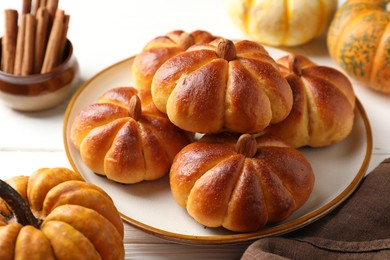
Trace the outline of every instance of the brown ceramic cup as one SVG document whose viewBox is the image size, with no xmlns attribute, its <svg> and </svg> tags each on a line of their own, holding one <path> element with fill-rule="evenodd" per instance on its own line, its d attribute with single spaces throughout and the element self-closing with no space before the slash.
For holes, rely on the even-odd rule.
<svg viewBox="0 0 390 260">
<path fill-rule="evenodd" d="M 23 76 L 18 76 L 0 71 L 0 98 L 4 104 L 16 110 L 25 111 L 37 111 L 51 108 L 61 103 L 70 96 L 79 80 L 79 66 L 76 58 L 73 52 L 73 47 L 70 41 L 67 40 L 63 61 L 61 64 L 48 73 Z M 0 49 L 0 59 L 1 57 L 1 47 Z"/>
</svg>

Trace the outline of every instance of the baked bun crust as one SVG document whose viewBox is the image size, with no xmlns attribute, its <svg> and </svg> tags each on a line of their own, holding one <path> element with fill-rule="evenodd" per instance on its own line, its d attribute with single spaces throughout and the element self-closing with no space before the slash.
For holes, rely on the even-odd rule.
<svg viewBox="0 0 390 260">
<path fill-rule="evenodd" d="M 134 84 L 137 89 L 150 89 L 153 76 L 158 68 L 168 59 L 184 51 L 194 44 L 197 44 L 209 42 L 217 38 L 206 31 L 198 30 L 191 33 L 187 33 L 181 30 L 176 30 L 171 32 L 170 32 L 163 36 L 156 37 L 144 46 L 143 50 L 135 57 L 132 67 L 132 76 Z"/>
<path fill-rule="evenodd" d="M 188 131 L 204 133 L 217 133 L 223 131 L 243 133 L 252 133 L 259 132 L 269 125 L 282 121 L 290 112 L 292 105 L 292 95 L 291 88 L 280 72 L 277 64 L 269 55 L 262 45 L 254 42 L 245 40 L 234 43 L 226 39 L 219 38 L 207 44 L 194 45 L 185 52 L 179 54 L 169 59 L 157 70 L 152 83 L 152 98 L 158 109 L 167 115 L 172 122 L 179 127 Z"/>
<path fill-rule="evenodd" d="M 282 72 L 285 76 L 293 91 L 294 101 L 292 110 L 288 117 L 280 123 L 271 126 L 265 131 L 278 136 L 291 145 L 295 147 L 307 146 L 316 147 L 328 146 L 339 142 L 346 138 L 352 130 L 354 122 L 355 96 L 352 86 L 348 78 L 344 74 L 337 70 L 326 66 L 319 66 L 303 56 L 290 54 L 277 60 Z"/>
<path fill-rule="evenodd" d="M 117 182 L 129 184 L 147 180 L 155 180 L 167 174 L 173 159 L 177 152 L 190 142 L 189 135 L 172 124 L 166 116 L 157 111 L 151 102 L 150 93 L 141 91 L 130 87 L 118 87 L 110 90 L 102 95 L 95 103 L 83 108 L 71 124 L 71 141 L 80 152 L 81 157 L 86 166 L 96 173 L 105 176 L 109 179 Z M 138 94 L 142 99 L 138 98 Z"/>
<path fill-rule="evenodd" d="M 284 220 L 305 203 L 312 191 L 314 183 L 314 175 L 310 163 L 295 149 L 287 145 L 278 138 L 262 136 L 254 140 L 248 135 L 241 136 L 239 140 L 229 135 L 212 135 L 204 138 L 187 146 L 180 151 L 175 158 L 170 171 L 170 183 L 173 196 L 179 205 L 185 209 L 198 222 L 208 227 L 221 227 L 238 232 L 246 232 L 255 231 L 269 223 L 274 223 Z M 248 136 L 252 143 L 243 143 Z"/>
</svg>

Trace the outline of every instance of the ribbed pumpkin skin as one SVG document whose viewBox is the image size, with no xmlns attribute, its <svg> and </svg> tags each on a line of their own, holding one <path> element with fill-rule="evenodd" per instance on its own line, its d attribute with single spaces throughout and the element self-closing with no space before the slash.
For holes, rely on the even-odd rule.
<svg viewBox="0 0 390 260">
<path fill-rule="evenodd" d="M 387 11 L 390 1 L 382 0 L 349 0 L 337 11 L 328 31 L 327 42 L 330 54 L 336 63 L 352 77 L 361 82 L 368 87 L 381 92 L 390 93 L 390 13 Z"/>
<path fill-rule="evenodd" d="M 4 200 L 0 198 L 0 259 L 4 260 L 11 259 L 107 259 L 124 259 L 124 253 L 123 238 L 124 234 L 122 220 L 111 198 L 100 188 L 83 180 L 79 174 L 65 168 L 41 168 L 34 172 L 31 176 L 15 177 L 6 182 L 21 195 L 22 200 L 25 200 L 34 216 L 43 222 L 35 227 L 31 223 L 23 225 L 16 222 L 16 218 L 10 207 Z"/>
<path fill-rule="evenodd" d="M 321 35 L 328 26 L 333 16 L 337 6 L 337 0 L 259 0 L 255 1 L 249 0 L 227 0 L 227 8 L 230 16 L 234 24 L 254 40 L 268 45 L 277 46 L 294 46 L 303 44 Z"/>
</svg>

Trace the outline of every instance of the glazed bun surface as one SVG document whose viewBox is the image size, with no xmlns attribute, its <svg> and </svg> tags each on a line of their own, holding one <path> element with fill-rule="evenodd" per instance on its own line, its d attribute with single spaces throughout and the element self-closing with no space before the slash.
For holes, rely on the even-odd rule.
<svg viewBox="0 0 390 260">
<path fill-rule="evenodd" d="M 254 42 L 245 40 L 235 43 L 225 39 L 216 39 L 210 43 L 192 46 L 185 52 L 179 54 L 166 61 L 157 71 L 152 81 L 152 97 L 156 106 L 161 112 L 166 113 L 171 121 L 179 127 L 188 131 L 204 133 L 216 133 L 224 131 L 243 133 L 252 133 L 259 132 L 269 125 L 282 121 L 290 112 L 292 105 L 292 95 L 291 88 L 280 72 L 277 64 L 268 54 L 264 47 Z"/>
<path fill-rule="evenodd" d="M 324 66 L 319 66 L 312 62 L 304 56 L 297 56 L 291 55 L 283 57 L 277 61 L 280 66 L 282 72 L 285 76 L 291 87 L 293 92 L 294 100 L 292 111 L 287 118 L 278 124 L 270 126 L 266 131 L 270 133 L 278 136 L 294 147 L 300 147 L 304 146 L 319 147 L 330 145 L 340 142 L 348 136 L 352 130 L 354 122 L 355 96 L 351 83 L 345 75 L 336 69 Z"/>
<path fill-rule="evenodd" d="M 223 227 L 234 232 L 246 232 L 255 231 L 269 223 L 276 223 L 285 219 L 306 202 L 313 189 L 314 181 L 314 174 L 310 164 L 297 150 L 287 145 L 278 138 L 270 137 L 259 137 L 251 147 L 244 144 L 243 150 L 238 150 L 234 147 L 238 139 L 227 137 L 220 137 L 212 136 L 191 144 L 182 149 L 175 158 L 170 173 L 170 182 L 172 194 L 179 205 L 185 209 L 198 222 L 208 227 Z"/>
</svg>

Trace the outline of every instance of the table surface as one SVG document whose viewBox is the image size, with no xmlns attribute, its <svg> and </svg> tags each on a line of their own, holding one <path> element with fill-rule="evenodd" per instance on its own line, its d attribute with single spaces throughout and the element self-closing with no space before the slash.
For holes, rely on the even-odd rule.
<svg viewBox="0 0 390 260">
<path fill-rule="evenodd" d="M 190 1 L 170 0 L 160 1 L 156 0 L 134 1 L 119 0 L 107 1 L 99 0 L 67 1 L 63 0 L 58 7 L 71 15 L 68 37 L 72 42 L 81 68 L 81 76 L 83 81 L 87 80 L 103 69 L 119 61 L 137 54 L 147 42 L 156 36 L 161 35 L 173 30 L 180 29 L 190 32 L 197 29 L 202 29 L 230 39 L 240 39 L 247 38 L 232 23 L 227 14 L 224 0 L 204 0 Z M 43 167 L 71 167 L 65 153 L 63 141 L 63 118 L 67 105 L 67 101 L 55 108 L 39 112 L 27 113 L 15 111 L 0 103 L 0 164 L 2 168 L 0 178 L 6 179 L 15 175 L 28 175 L 37 169 Z M 196 246 L 176 244 L 145 233 L 125 223 L 125 239 L 126 259 L 171 259 L 187 257 L 191 259 L 211 258 L 238 259 L 248 244 L 224 246 Z M 378 93 L 370 90 L 351 79 L 356 95 L 364 106 L 371 125 L 373 137 L 373 150 L 367 173 L 375 167 L 385 158 L 390 157 L 390 122 L 389 118 L 390 106 L 390 96 Z M 292 48 L 284 48 L 284 50 L 303 54 L 319 64 L 341 69 L 329 58 L 324 36 L 303 46 Z M 20 10 L 22 1 L 1 0 L 0 10 L 11 8 Z M 0 12 L 0 35 L 3 34 L 4 14 Z"/>
</svg>

